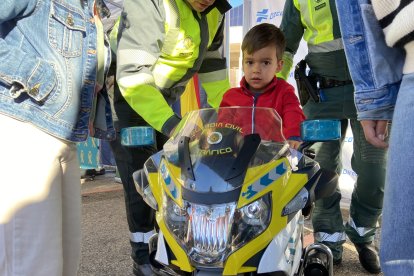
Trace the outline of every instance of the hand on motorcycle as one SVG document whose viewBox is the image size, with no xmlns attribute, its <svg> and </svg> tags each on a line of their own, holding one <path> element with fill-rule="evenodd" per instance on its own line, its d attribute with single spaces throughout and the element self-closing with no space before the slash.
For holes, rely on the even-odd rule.
<svg viewBox="0 0 414 276">
<path fill-rule="evenodd" d="M 388 121 L 386 120 L 361 120 L 361 124 L 363 128 L 366 140 L 374 146 L 380 148 L 388 148 L 388 142 L 385 141 L 385 139 L 388 135 Z"/>
<path fill-rule="evenodd" d="M 297 150 L 302 143 L 301 141 L 291 140 L 287 140 L 288 143 L 290 147 L 296 150 Z"/>
</svg>

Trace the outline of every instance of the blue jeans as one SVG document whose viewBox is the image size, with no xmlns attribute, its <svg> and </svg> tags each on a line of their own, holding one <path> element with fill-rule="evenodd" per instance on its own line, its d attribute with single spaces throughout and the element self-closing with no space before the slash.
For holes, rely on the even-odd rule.
<svg viewBox="0 0 414 276">
<path fill-rule="evenodd" d="M 414 172 L 412 162 L 414 159 L 414 130 L 412 126 L 414 119 L 414 114 L 412 109 L 414 105 L 414 72 L 403 76 L 401 86 L 399 91 L 394 114 L 390 140 L 389 153 L 383 211 L 383 216 L 380 253 L 382 269 L 385 275 L 414 275 L 414 245 L 413 241 L 414 229 L 414 184 L 413 186 Z"/>
<path fill-rule="evenodd" d="M 414 249 L 412 241 L 414 230 L 414 201 L 412 197 L 414 190 L 412 183 L 414 178 L 414 170 L 411 162 L 414 158 L 414 141 L 413 136 L 414 130 L 411 126 L 414 119 L 412 108 L 414 104 L 414 74 L 402 75 L 402 69 L 405 58 L 403 49 L 390 48 L 386 46 L 382 30 L 379 26 L 369 0 L 337 0 L 337 6 L 344 45 L 352 78 L 355 86 L 355 99 L 359 119 L 393 119 L 393 124 L 391 132 L 384 198 L 380 256 L 381 264 L 384 275 L 414 275 Z"/>
<path fill-rule="evenodd" d="M 402 70 L 404 59 L 404 53 L 402 49 L 391 48 L 387 47 L 382 30 L 375 16 L 370 0 L 336 0 L 339 21 L 350 72 L 355 88 L 355 102 L 358 113 L 358 119 L 391 119 L 402 75 Z"/>
</svg>

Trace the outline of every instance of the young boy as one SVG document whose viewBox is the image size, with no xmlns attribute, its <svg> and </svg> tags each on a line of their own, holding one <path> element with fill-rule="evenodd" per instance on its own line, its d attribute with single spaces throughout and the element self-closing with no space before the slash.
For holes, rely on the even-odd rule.
<svg viewBox="0 0 414 276">
<path fill-rule="evenodd" d="M 281 71 L 283 64 L 282 58 L 285 47 L 285 39 L 283 34 L 277 26 L 267 23 L 263 23 L 253 27 L 248 31 L 243 40 L 241 49 L 243 54 L 243 70 L 244 76 L 240 83 L 240 87 L 230 89 L 224 94 L 220 107 L 233 106 L 241 106 L 270 107 L 275 109 L 282 119 L 283 123 L 283 133 L 292 148 L 297 149 L 301 143 L 300 141 L 300 124 L 305 118 L 298 99 L 292 86 L 282 79 L 275 78 L 275 74 Z"/>
</svg>

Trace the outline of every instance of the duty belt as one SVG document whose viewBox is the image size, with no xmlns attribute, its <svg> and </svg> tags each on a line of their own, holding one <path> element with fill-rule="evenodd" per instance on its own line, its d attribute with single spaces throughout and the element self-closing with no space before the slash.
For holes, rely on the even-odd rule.
<svg viewBox="0 0 414 276">
<path fill-rule="evenodd" d="M 330 88 L 343 86 L 347 85 L 352 84 L 352 80 L 339 81 L 339 80 L 324 78 L 325 77 L 320 77 L 318 78 L 319 84 L 319 88 L 322 89 L 326 89 Z"/>
</svg>

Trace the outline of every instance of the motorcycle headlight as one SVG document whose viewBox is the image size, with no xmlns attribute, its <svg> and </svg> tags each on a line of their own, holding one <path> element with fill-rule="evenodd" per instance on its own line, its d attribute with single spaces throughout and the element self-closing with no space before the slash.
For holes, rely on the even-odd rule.
<svg viewBox="0 0 414 276">
<path fill-rule="evenodd" d="M 265 226 L 265 222 L 269 214 L 268 211 L 269 211 L 268 207 L 264 201 L 264 200 L 260 199 L 240 209 L 240 211 L 242 219 L 246 224 L 258 226 Z"/>
<path fill-rule="evenodd" d="M 185 202 L 182 208 L 175 203 L 170 197 L 164 194 L 164 203 L 163 214 L 167 227 L 181 245 L 186 251 L 192 262 L 200 265 L 214 267 L 221 267 L 224 261 L 232 251 L 236 250 L 262 233 L 269 225 L 271 218 L 271 198 L 270 193 L 239 209 L 236 209 L 236 202 L 208 206 L 189 202 Z"/>
<path fill-rule="evenodd" d="M 167 226 L 176 238 L 179 243 L 185 248 L 191 260 L 196 263 L 209 266 L 221 266 L 223 261 L 226 257 L 230 249 L 231 232 L 236 205 L 236 203 L 219 204 L 210 206 L 186 202 L 184 208 L 180 208 L 172 199 L 165 195 L 164 200 L 164 210 L 163 215 L 165 219 Z"/>
<path fill-rule="evenodd" d="M 189 219 L 189 227 L 187 237 L 187 241 L 191 248 L 189 254 L 190 258 L 194 261 L 206 265 L 221 265 L 223 260 L 225 259 L 230 248 L 229 245 L 229 240 L 231 240 L 231 229 L 233 222 L 234 214 L 236 207 L 236 203 L 229 203 L 225 204 L 220 204 L 211 206 L 207 206 L 195 204 L 190 204 L 188 209 Z"/>
<path fill-rule="evenodd" d="M 233 225 L 232 234 L 233 232 L 232 241 L 232 250 L 236 250 L 259 235 L 265 231 L 269 224 L 271 219 L 271 197 L 270 192 L 264 196 L 249 204 L 237 210 L 235 216 L 235 220 Z"/>
<path fill-rule="evenodd" d="M 163 216 L 165 220 L 167 226 L 170 231 L 177 239 L 177 240 L 181 242 L 185 240 L 186 235 L 188 226 L 187 224 L 188 218 L 186 207 L 187 204 L 182 208 L 173 201 L 169 196 L 164 193 L 163 208 Z"/>
</svg>

